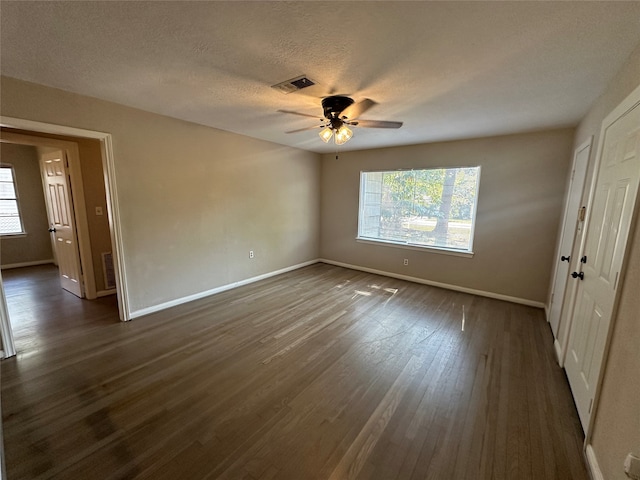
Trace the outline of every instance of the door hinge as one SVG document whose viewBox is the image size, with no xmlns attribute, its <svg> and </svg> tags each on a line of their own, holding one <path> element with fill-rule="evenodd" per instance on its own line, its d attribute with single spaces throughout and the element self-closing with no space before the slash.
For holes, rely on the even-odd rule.
<svg viewBox="0 0 640 480">
<path fill-rule="evenodd" d="M 586 207 L 584 206 L 582 206 L 579 211 L 579 219 L 582 223 L 585 219 L 586 215 Z"/>
<path fill-rule="evenodd" d="M 619 274 L 619 270 L 618 272 L 616 272 L 615 278 L 613 286 L 613 290 L 616 290 Z"/>
<path fill-rule="evenodd" d="M 589 415 L 590 414 L 592 409 L 593 403 L 593 397 L 592 399 L 591 397 L 589 406 L 588 411 Z"/>
</svg>

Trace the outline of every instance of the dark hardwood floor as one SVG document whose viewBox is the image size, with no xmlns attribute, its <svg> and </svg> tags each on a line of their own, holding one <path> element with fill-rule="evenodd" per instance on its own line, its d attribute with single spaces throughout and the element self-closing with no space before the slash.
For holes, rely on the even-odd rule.
<svg viewBox="0 0 640 480">
<path fill-rule="evenodd" d="M 43 268 L 23 277 L 19 272 L 3 271 L 11 314 L 16 320 L 18 356 L 1 362 L 3 423 L 9 480 L 54 478 L 75 479 L 431 479 L 588 480 L 582 454 L 583 436 L 565 376 L 554 360 L 551 334 L 542 310 L 322 264 L 318 264 L 126 323 L 118 322 L 114 297 L 84 302 L 50 285 Z"/>
</svg>

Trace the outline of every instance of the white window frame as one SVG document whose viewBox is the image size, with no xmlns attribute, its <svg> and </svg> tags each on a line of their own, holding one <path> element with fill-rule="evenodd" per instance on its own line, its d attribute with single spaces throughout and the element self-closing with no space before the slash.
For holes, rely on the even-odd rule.
<svg viewBox="0 0 640 480">
<path fill-rule="evenodd" d="M 473 166 L 459 166 L 433 167 L 402 169 L 364 170 L 360 172 L 359 202 L 358 215 L 358 230 L 356 240 L 361 243 L 366 243 L 413 250 L 426 250 L 436 253 L 465 257 L 472 257 L 474 254 L 473 248 L 477 215 L 477 209 L 479 192 L 481 177 L 481 165 Z M 472 221 L 470 229 L 470 240 L 468 249 L 459 249 L 455 248 L 411 243 L 365 236 L 361 235 L 363 227 L 362 223 L 363 219 L 363 197 L 365 178 L 366 173 L 397 172 L 404 172 L 447 169 L 459 169 L 463 168 L 478 168 L 475 199 L 472 211 Z"/>
<path fill-rule="evenodd" d="M 0 236 L 5 237 L 13 237 L 22 236 L 26 235 L 26 234 L 21 207 L 20 197 L 19 195 L 17 181 L 15 173 L 15 168 L 13 164 L 0 163 L 0 168 L 7 168 L 11 170 L 12 180 L 14 188 L 15 195 L 14 199 L 16 202 L 18 213 L 18 217 L 20 224 L 20 232 L 0 232 Z"/>
</svg>

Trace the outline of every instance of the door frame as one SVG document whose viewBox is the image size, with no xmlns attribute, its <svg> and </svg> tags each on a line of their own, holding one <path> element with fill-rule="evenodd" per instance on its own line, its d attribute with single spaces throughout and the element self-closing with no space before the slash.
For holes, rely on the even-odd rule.
<svg viewBox="0 0 640 480">
<path fill-rule="evenodd" d="M 125 264 L 123 253 L 122 228 L 116 180 L 112 136 L 108 133 L 4 116 L 0 116 L 0 126 L 28 131 L 34 134 L 44 133 L 92 139 L 99 140 L 101 144 L 103 175 L 107 200 L 107 208 L 113 255 L 119 315 L 120 320 L 128 322 L 131 318 Z M 80 165 L 79 154 L 73 161 L 69 157 L 69 164 L 75 196 L 82 205 L 75 209 L 75 213 L 78 231 L 83 233 L 83 242 L 89 242 L 86 209 L 82 192 L 82 185 L 77 186 L 73 179 L 79 179 Z M 5 304 L 0 300 L 0 330 L 7 345 L 13 345 L 8 311 Z M 4 351 L 5 357 L 15 355 L 15 347 L 11 350 L 5 346 Z M 92 261 L 82 258 L 83 268 L 86 263 L 93 273 Z M 4 300 L 4 287 L 0 281 L 0 295 Z M 84 247 L 85 253 L 90 252 L 89 244 L 85 243 Z M 49 145 L 57 141 L 52 139 L 45 139 Z M 91 280 L 95 292 L 94 278 L 91 274 Z M 7 331 L 10 337 L 4 338 Z M 75 145 L 77 155 L 77 144 L 69 142 Z"/>
<path fill-rule="evenodd" d="M 554 346 L 558 362 L 561 367 L 563 366 L 570 328 L 570 324 L 572 317 L 572 311 L 576 290 L 576 284 L 567 282 L 563 296 L 563 298 L 556 300 L 561 302 L 557 334 L 554 339 Z M 569 206 L 570 196 L 571 189 L 574 183 L 573 177 L 569 182 L 561 226 L 560 236 L 557 249 L 552 276 L 553 280 L 550 291 L 550 295 L 553 295 L 556 286 L 557 278 L 558 263 L 557 258 L 561 254 L 560 249 L 564 240 L 565 226 L 569 212 L 567 210 Z M 580 199 L 582 204 L 589 179 L 588 175 L 592 152 L 593 135 L 590 135 L 587 140 L 580 144 L 574 151 L 572 166 L 572 172 L 576 167 L 576 163 L 580 153 L 586 149 L 589 149 L 589 153 L 583 186 Z M 577 255 L 573 253 L 576 251 L 576 237 L 579 235 L 574 230 L 574 237 L 570 254 L 571 259 L 575 260 L 581 256 L 579 251 Z M 582 221 L 581 239 L 586 228 L 586 211 L 585 214 L 585 221 Z M 549 304 L 547 315 L 547 321 L 550 322 L 550 316 L 553 299 Z M 565 332 L 564 338 L 559 338 L 562 331 Z M 587 197 L 591 196 L 590 190 Z M 569 267 L 572 265 L 570 260 Z"/>
<path fill-rule="evenodd" d="M 640 191 L 636 198 L 631 216 L 629 233 L 624 248 L 623 259 L 615 292 L 612 309 L 604 346 L 599 375 L 594 390 L 593 404 L 585 434 L 584 447 L 590 446 L 594 423 L 597 416 L 602 385 L 606 370 L 612 335 L 620 301 L 620 293 L 624 288 L 629 253 L 629 244 L 640 214 Z M 606 131 L 616 120 L 640 103 L 640 84 L 614 108 L 602 121 L 598 143 L 596 159 L 592 176 L 584 228 L 580 243 L 579 255 L 584 254 L 586 234 L 590 226 L 591 217 L 595 195 L 595 188 L 599 177 L 601 160 L 603 151 Z M 571 310 L 574 310 L 576 298 L 572 300 Z M 567 342 L 571 334 L 570 330 L 567 334 Z"/>
</svg>

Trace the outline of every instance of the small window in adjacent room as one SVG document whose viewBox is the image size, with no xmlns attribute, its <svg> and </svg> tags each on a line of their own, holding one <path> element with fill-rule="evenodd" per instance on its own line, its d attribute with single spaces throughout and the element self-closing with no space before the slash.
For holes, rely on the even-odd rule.
<svg viewBox="0 0 640 480">
<path fill-rule="evenodd" d="M 8 165 L 0 165 L 0 235 L 14 235 L 24 233 L 22 221 L 19 210 L 17 188 L 16 189 L 14 170 L 12 166 Z"/>
<path fill-rule="evenodd" d="M 358 239 L 419 247 L 441 249 L 472 254 L 474 228 L 480 172 L 480 167 L 462 167 L 454 168 L 361 172 Z"/>
</svg>

